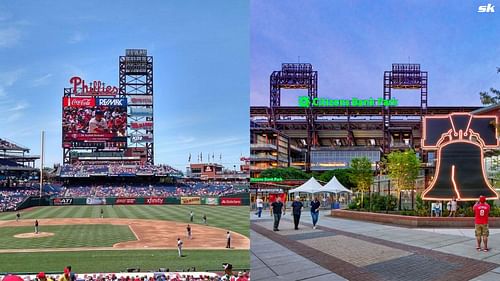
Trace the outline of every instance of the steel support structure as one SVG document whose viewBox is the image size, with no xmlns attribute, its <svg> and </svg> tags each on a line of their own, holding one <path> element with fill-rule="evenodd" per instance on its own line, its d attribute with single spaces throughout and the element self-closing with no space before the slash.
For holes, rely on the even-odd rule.
<svg viewBox="0 0 500 281">
<path fill-rule="evenodd" d="M 126 97 L 130 101 L 132 97 L 142 96 L 146 98 L 150 98 L 151 102 L 142 102 L 135 104 L 128 104 L 129 111 L 128 118 L 128 147 L 143 147 L 146 151 L 146 163 L 154 165 L 154 146 L 153 89 L 153 56 L 147 56 L 147 51 L 143 49 L 126 49 L 126 56 L 120 56 L 119 61 L 119 92 L 121 97 Z M 149 128 L 139 129 L 131 128 L 130 122 L 153 122 L 153 126 Z M 135 109 L 144 110 L 144 112 L 152 112 L 149 114 L 134 114 Z"/>
<path fill-rule="evenodd" d="M 420 89 L 420 121 L 422 121 L 423 117 L 427 112 L 428 90 L 428 72 L 420 70 L 420 64 L 392 64 L 392 71 L 384 71 L 384 79 L 383 83 L 384 87 L 383 92 L 383 97 L 386 101 L 392 98 L 392 89 Z M 384 139 L 382 145 L 384 153 L 389 153 L 390 149 L 390 142 L 391 134 L 390 136 L 391 118 L 391 110 L 389 106 L 383 106 L 383 117 Z"/>
<path fill-rule="evenodd" d="M 273 128 L 275 128 L 279 117 L 274 111 L 281 106 L 281 89 L 307 89 L 311 105 L 314 98 L 317 98 L 317 89 L 318 76 L 317 71 L 314 71 L 312 65 L 308 63 L 283 63 L 281 71 L 274 71 L 270 76 L 270 123 Z M 306 155 L 306 171 L 310 171 L 310 156 L 311 148 L 317 145 L 318 137 L 315 128 L 315 116 L 311 107 L 305 108 L 307 126 Z"/>
</svg>

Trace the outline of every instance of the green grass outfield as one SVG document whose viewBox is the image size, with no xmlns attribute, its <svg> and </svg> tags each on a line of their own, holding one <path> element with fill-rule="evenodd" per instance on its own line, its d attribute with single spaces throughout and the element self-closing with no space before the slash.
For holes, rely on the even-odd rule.
<svg viewBox="0 0 500 281">
<path fill-rule="evenodd" d="M 137 250 L 133 251 L 95 251 L 48 253 L 18 253 L 0 254 L 0 272 L 30 272 L 37 273 L 42 270 L 48 272 L 55 271 L 62 272 L 65 266 L 71 265 L 74 272 L 79 273 L 102 272 L 123 272 L 126 268 L 135 267 L 139 267 L 143 271 L 157 270 L 160 268 L 168 268 L 172 271 L 181 271 L 193 267 L 200 271 L 223 271 L 222 263 L 227 262 L 233 264 L 233 267 L 239 269 L 249 269 L 250 265 L 249 250 L 187 250 L 183 251 L 184 257 L 180 258 L 177 255 L 177 251 L 173 250 L 160 251 L 156 250 Z"/>
<path fill-rule="evenodd" d="M 22 239 L 13 237 L 14 235 L 24 233 L 33 233 L 34 230 L 32 226 L 12 227 L 4 227 L 0 228 L 0 249 L 16 249 L 39 248 L 59 248 L 76 247 L 111 247 L 115 244 L 120 242 L 133 241 L 137 240 L 135 236 L 127 225 L 69 225 L 65 226 L 45 226 L 39 231 L 54 233 L 54 236 L 32 239 Z"/>
<path fill-rule="evenodd" d="M 106 218 L 152 219 L 184 222 L 189 222 L 189 212 L 193 210 L 195 218 L 194 223 L 201 224 L 202 217 L 204 213 L 207 215 L 208 226 L 212 226 L 230 230 L 244 235 L 249 237 L 249 206 L 217 206 L 195 205 L 190 206 L 186 205 L 117 205 L 113 206 L 105 205 L 107 206 L 63 206 L 39 207 L 25 211 L 21 211 L 21 219 L 65 218 L 99 218 L 101 207 L 104 209 L 104 214 Z M 15 211 L 8 213 L 0 213 L 0 220 L 15 220 Z"/>
<path fill-rule="evenodd" d="M 161 267 L 166 267 L 172 271 L 190 268 L 194 266 L 198 270 L 221 270 L 221 263 L 226 262 L 232 263 L 235 268 L 250 268 L 250 255 L 248 250 L 185 250 L 186 257 L 178 258 L 176 250 L 114 250 L 112 251 L 57 252 L 37 253 L 0 253 L 0 272 L 23 272 L 60 271 L 67 265 L 71 265 L 76 272 L 120 272 L 129 267 L 139 267 L 143 270 L 155 270 Z M 230 230 L 249 237 L 249 206 L 228 207 L 224 206 L 182 205 L 116 205 L 112 206 L 90 206 L 39 207 L 27 210 L 21 212 L 21 219 L 66 218 L 98 218 L 102 207 L 106 218 L 154 219 L 184 222 L 189 222 L 189 211 L 193 210 L 195 217 L 194 223 L 201 224 L 201 218 L 204 212 L 207 216 L 208 225 Z M 25 227 L 9 227 L 8 234 L 0 227 L 0 236 L 7 236 L 12 237 L 12 231 L 20 233 L 33 231 L 31 226 L 24 230 Z M 38 248 L 36 239 L 28 239 L 16 243 L 24 243 L 23 248 Z M 0 220 L 15 220 L 15 213 L 0 213 Z M 69 239 L 66 246 L 61 240 L 56 247 L 69 247 L 74 244 L 74 240 Z M 13 244 L 4 244 L 0 238 L 0 248 L 15 248 Z M 102 246 L 103 241 L 88 242 L 84 245 Z M 86 231 L 81 231 L 80 235 L 85 236 Z M 126 240 L 127 234 L 120 238 Z M 47 231 L 46 226 L 43 231 Z M 91 240 L 91 235 L 87 234 Z"/>
</svg>

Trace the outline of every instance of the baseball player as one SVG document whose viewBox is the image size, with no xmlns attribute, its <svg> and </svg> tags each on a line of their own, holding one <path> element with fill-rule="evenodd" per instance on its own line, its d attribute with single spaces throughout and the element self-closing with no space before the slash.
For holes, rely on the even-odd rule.
<svg viewBox="0 0 500 281">
<path fill-rule="evenodd" d="M 19 212 L 17 212 L 16 215 L 16 221 L 17 223 L 20 219 L 20 215 L 21 216 Z"/>
<path fill-rule="evenodd" d="M 187 235 L 188 239 L 192 240 L 190 239 L 192 239 L 192 234 L 190 225 L 188 224 L 186 229 L 187 231 Z"/>
<path fill-rule="evenodd" d="M 94 117 L 89 121 L 89 133 L 107 133 L 108 131 L 108 126 L 107 122 L 103 117 L 103 112 L 99 110 L 97 110 Z"/>
<path fill-rule="evenodd" d="M 206 214 L 203 214 L 202 220 L 203 218 L 203 224 L 205 224 L 206 226 L 207 222 L 207 219 Z"/>
<path fill-rule="evenodd" d="M 39 232 L 39 224 L 38 220 L 35 220 L 35 233 L 38 234 Z"/>
<path fill-rule="evenodd" d="M 231 236 L 230 231 L 227 231 L 226 237 L 227 239 L 226 247 L 227 249 L 231 248 Z"/>
<path fill-rule="evenodd" d="M 100 210 L 100 215 L 101 219 L 104 218 L 104 211 L 102 207 Z"/>
<path fill-rule="evenodd" d="M 194 214 L 193 211 L 190 211 L 190 222 L 193 222 L 194 218 Z"/>
<path fill-rule="evenodd" d="M 179 257 L 182 257 L 182 248 L 183 242 L 178 236 L 177 241 L 178 253 Z"/>
</svg>

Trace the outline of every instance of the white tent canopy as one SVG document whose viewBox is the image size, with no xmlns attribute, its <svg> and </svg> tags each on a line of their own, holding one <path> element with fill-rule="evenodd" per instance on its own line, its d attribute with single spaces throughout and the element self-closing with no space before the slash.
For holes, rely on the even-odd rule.
<svg viewBox="0 0 500 281">
<path fill-rule="evenodd" d="M 324 186 L 323 186 L 320 192 L 327 192 L 336 193 L 345 192 L 352 193 L 352 191 L 346 188 L 339 182 L 335 176 Z"/>
<path fill-rule="evenodd" d="M 313 193 L 322 192 L 323 188 L 323 186 L 313 177 L 310 178 L 310 179 L 300 186 L 294 189 L 289 190 L 288 193 L 297 193 L 301 192 L 306 193 Z"/>
</svg>

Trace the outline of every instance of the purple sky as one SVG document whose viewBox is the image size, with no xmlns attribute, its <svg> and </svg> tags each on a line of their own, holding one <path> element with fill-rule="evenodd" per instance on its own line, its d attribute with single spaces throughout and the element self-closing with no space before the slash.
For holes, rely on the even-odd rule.
<svg viewBox="0 0 500 281">
<path fill-rule="evenodd" d="M 332 1 L 326 0 L 296 1 L 273 0 L 269 1 L 251 1 L 251 105 L 269 105 L 269 74 L 281 68 L 281 63 L 298 61 L 311 63 L 318 72 L 318 97 L 343 98 L 377 98 L 383 95 L 383 72 L 390 69 L 392 63 L 421 63 L 421 69 L 429 72 L 429 106 L 448 105 L 480 105 L 478 92 L 494 87 L 500 88 L 500 74 L 496 74 L 496 66 L 500 66 L 500 12 L 493 14 L 482 14 L 477 12 L 480 1 L 442 1 L 426 0 L 404 1 Z M 419 91 L 394 91 L 401 105 L 419 105 Z M 297 96 L 307 94 L 306 90 L 283 90 L 281 105 L 297 105 Z"/>
</svg>

